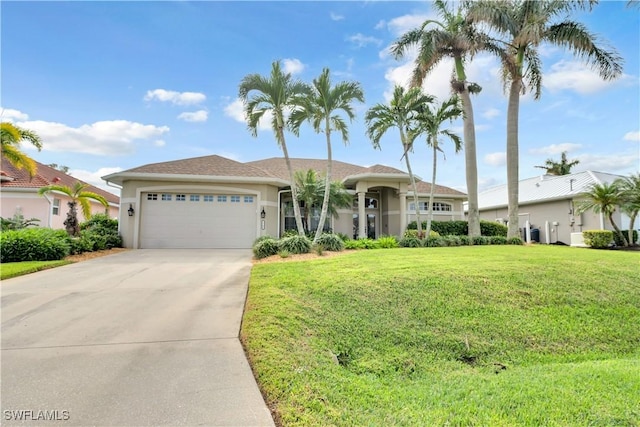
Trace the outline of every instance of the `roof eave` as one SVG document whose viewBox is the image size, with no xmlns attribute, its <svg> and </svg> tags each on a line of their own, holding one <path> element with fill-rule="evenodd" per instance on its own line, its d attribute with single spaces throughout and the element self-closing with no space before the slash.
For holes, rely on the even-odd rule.
<svg viewBox="0 0 640 427">
<path fill-rule="evenodd" d="M 154 181 L 171 181 L 194 182 L 192 181 L 215 183 L 226 183 L 267 184 L 278 186 L 286 185 L 290 185 L 288 181 L 277 178 L 267 177 L 253 177 L 231 176 L 198 175 L 184 174 L 169 174 L 147 173 L 138 173 L 132 172 L 124 173 L 120 172 L 101 177 L 103 180 L 120 185 L 127 181 L 133 180 Z"/>
</svg>

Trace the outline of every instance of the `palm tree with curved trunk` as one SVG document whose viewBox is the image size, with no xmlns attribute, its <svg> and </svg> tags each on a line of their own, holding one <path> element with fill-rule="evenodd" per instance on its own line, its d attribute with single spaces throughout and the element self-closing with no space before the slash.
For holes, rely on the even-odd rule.
<svg viewBox="0 0 640 427">
<path fill-rule="evenodd" d="M 442 20 L 426 20 L 420 28 L 412 30 L 401 36 L 391 48 L 392 54 L 398 59 L 404 57 L 414 45 L 418 47 L 418 55 L 415 61 L 415 66 L 411 83 L 412 87 L 422 87 L 424 80 L 440 62 L 446 59 L 453 59 L 454 65 L 454 74 L 451 81 L 452 90 L 460 96 L 463 113 L 463 130 L 465 157 L 466 180 L 468 197 L 468 222 L 469 236 L 473 237 L 481 235 L 479 218 L 478 199 L 478 181 L 475 127 L 473 109 L 470 95 L 480 92 L 480 86 L 467 80 L 465 62 L 484 46 L 481 37 L 467 21 L 464 15 L 464 9 L 459 6 L 455 12 L 449 9 L 446 2 L 441 0 L 436 0 L 432 5 Z"/>
<path fill-rule="evenodd" d="M 428 238 L 430 234 L 433 218 L 433 206 L 436 182 L 437 160 L 438 152 L 444 152 L 441 146 L 441 137 L 445 137 L 453 142 L 455 152 L 458 153 L 462 147 L 462 141 L 460 137 L 449 129 L 441 129 L 442 124 L 447 121 L 451 122 L 463 114 L 458 96 L 454 96 L 443 102 L 436 109 L 432 109 L 427 105 L 423 105 L 417 118 L 419 122 L 418 133 L 426 133 L 427 137 L 427 145 L 433 149 L 431 189 L 429 199 L 429 214 L 425 234 Z"/>
<path fill-rule="evenodd" d="M 33 145 L 40 151 L 42 147 L 42 143 L 40 138 L 36 133 L 20 127 L 8 122 L 2 122 L 0 125 L 0 137 L 2 154 L 12 165 L 18 169 L 25 169 L 29 174 L 32 179 L 36 175 L 37 169 L 36 162 L 26 154 L 20 150 L 20 142 L 27 142 Z"/>
<path fill-rule="evenodd" d="M 556 176 L 566 175 L 570 174 L 572 168 L 581 162 L 578 160 L 569 161 L 567 157 L 567 151 L 561 152 L 561 157 L 560 161 L 555 161 L 550 158 L 546 160 L 544 165 L 540 166 L 534 166 L 537 168 L 545 169 L 545 173 L 549 175 L 558 175 Z"/>
<path fill-rule="evenodd" d="M 621 210 L 629 216 L 630 220 L 628 235 L 628 242 L 632 245 L 636 245 L 633 235 L 635 221 L 640 211 L 640 172 L 627 177 L 621 178 L 615 181 L 619 189 L 621 200 L 622 198 Z"/>
<path fill-rule="evenodd" d="M 420 210 L 418 200 L 416 180 L 412 170 L 409 158 L 409 152 L 413 150 L 413 144 L 418 134 L 416 130 L 418 126 L 417 116 L 422 108 L 433 101 L 433 96 L 425 95 L 418 86 L 407 90 L 401 86 L 395 86 L 392 98 L 388 104 L 376 104 L 367 111 L 365 117 L 367 128 L 367 133 L 375 149 L 381 149 L 380 142 L 383 135 L 392 127 L 398 128 L 403 149 L 403 154 L 413 190 L 414 203 L 416 210 L 418 233 L 421 234 Z"/>
<path fill-rule="evenodd" d="M 341 133 L 343 143 L 348 145 L 348 125 L 339 112 L 343 113 L 350 122 L 356 117 L 352 105 L 353 101 L 364 102 L 364 93 L 359 82 L 339 82 L 335 86 L 331 86 L 330 71 L 325 67 L 319 77 L 314 79 L 307 94 L 298 98 L 300 102 L 299 108 L 293 111 L 290 117 L 290 122 L 293 130 L 297 135 L 301 124 L 305 121 L 309 121 L 315 132 L 325 134 L 327 150 L 327 165 L 322 206 L 320 217 L 314 239 L 315 243 L 321 235 L 327 218 L 332 174 L 332 157 L 331 134 L 333 130 Z"/>
<path fill-rule="evenodd" d="M 507 134 L 507 176 L 508 198 L 508 237 L 515 237 L 519 235 L 518 209 L 519 187 L 519 155 L 518 132 L 520 96 L 530 90 L 536 100 L 540 98 L 542 86 L 542 63 L 537 49 L 542 42 L 565 48 L 579 58 L 596 67 L 599 74 L 603 79 L 608 80 L 618 77 L 622 72 L 622 60 L 615 50 L 608 50 L 599 46 L 597 38 L 581 23 L 567 19 L 557 22 L 556 18 L 563 18 L 573 10 L 590 7 L 595 1 L 530 0 L 522 1 L 500 1 L 480 0 L 478 1 L 466 1 L 468 19 L 473 22 L 484 22 L 497 32 L 501 39 L 495 40 L 495 46 L 501 45 L 500 49 L 493 51 L 501 61 L 505 85 L 508 89 Z"/>
<path fill-rule="evenodd" d="M 308 92 L 308 87 L 303 82 L 293 79 L 290 73 L 286 73 L 282 70 L 280 62 L 275 60 L 272 64 L 271 75 L 267 77 L 257 74 L 249 74 L 242 79 L 239 88 L 239 96 L 243 103 L 248 127 L 252 135 L 256 138 L 259 122 L 267 113 L 271 113 L 271 124 L 278 146 L 282 149 L 290 178 L 295 220 L 299 235 L 304 235 L 304 230 L 294 179 L 294 173 L 288 153 L 285 137 L 285 130 L 287 123 L 284 113 L 295 106 L 296 98 Z"/>
<path fill-rule="evenodd" d="M 613 183 L 591 184 L 583 195 L 585 199 L 578 207 L 578 212 L 582 213 L 589 210 L 606 215 L 610 223 L 625 246 L 629 246 L 628 241 L 615 222 L 613 216 L 616 210 L 623 202 L 618 184 L 614 181 Z"/>
<path fill-rule="evenodd" d="M 79 223 L 77 216 L 77 205 L 80 205 L 85 220 L 91 219 L 91 206 L 90 201 L 93 200 L 98 202 L 108 209 L 108 201 L 102 196 L 94 192 L 86 191 L 90 184 L 82 183 L 78 181 L 71 187 L 63 185 L 51 185 L 42 187 L 38 190 L 38 194 L 42 195 L 48 192 L 58 192 L 67 195 L 71 200 L 67 203 L 69 207 L 69 211 L 66 219 L 64 223 L 67 232 L 70 236 L 75 237 L 79 236 L 80 232 Z"/>
</svg>

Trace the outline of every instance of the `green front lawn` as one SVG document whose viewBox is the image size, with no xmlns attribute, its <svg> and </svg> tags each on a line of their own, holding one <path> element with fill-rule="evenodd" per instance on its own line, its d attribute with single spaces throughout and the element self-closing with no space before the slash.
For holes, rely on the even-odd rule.
<svg viewBox="0 0 640 427">
<path fill-rule="evenodd" d="M 241 334 L 257 378 L 269 404 L 276 408 L 282 425 L 317 426 L 337 425 L 568 426 L 636 426 L 640 424 L 640 258 L 639 252 L 606 251 L 550 246 L 478 246 L 472 247 L 369 250 L 314 261 L 255 264 Z"/>
<path fill-rule="evenodd" d="M 25 262 L 3 263 L 0 264 L 0 280 L 4 280 L 10 278 L 43 270 L 68 264 L 71 261 L 61 260 L 56 261 L 29 261 Z"/>
</svg>

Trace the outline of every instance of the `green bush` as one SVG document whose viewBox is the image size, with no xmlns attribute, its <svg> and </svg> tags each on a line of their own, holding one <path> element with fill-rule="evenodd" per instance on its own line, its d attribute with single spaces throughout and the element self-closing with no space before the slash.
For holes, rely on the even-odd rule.
<svg viewBox="0 0 640 427">
<path fill-rule="evenodd" d="M 110 218 L 105 214 L 95 214 L 88 220 L 80 224 L 81 233 L 81 237 L 86 234 L 85 238 L 92 242 L 92 249 L 89 251 L 95 251 L 114 248 L 115 247 L 122 247 L 122 238 L 118 231 L 118 221 Z"/>
<path fill-rule="evenodd" d="M 449 235 L 464 236 L 468 235 L 468 221 L 456 220 L 454 221 L 432 221 L 432 230 L 443 236 Z M 507 228 L 505 225 L 492 221 L 481 220 L 480 222 L 481 236 L 507 236 Z M 417 225 L 416 221 L 412 221 L 407 227 L 408 229 L 417 230 Z M 423 224 L 423 229 L 426 229 L 426 220 Z"/>
<path fill-rule="evenodd" d="M 469 236 L 465 235 L 460 235 L 462 236 L 458 236 L 460 240 L 460 245 L 463 246 L 467 246 L 471 244 L 471 239 Z"/>
<path fill-rule="evenodd" d="M 280 249 L 288 252 L 292 254 L 300 254 L 309 253 L 312 247 L 312 243 L 310 239 L 305 236 L 293 235 L 295 236 L 286 237 L 280 240 Z"/>
<path fill-rule="evenodd" d="M 448 241 L 443 237 L 430 237 L 432 238 L 425 239 L 422 243 L 424 247 L 444 247 L 449 246 Z"/>
<path fill-rule="evenodd" d="M 277 254 L 280 248 L 277 240 L 270 237 L 268 238 L 257 239 L 258 241 L 254 244 L 252 249 L 255 258 L 260 259 Z"/>
<path fill-rule="evenodd" d="M 513 237 L 507 239 L 507 244 L 512 245 L 524 245 L 524 241 L 519 237 Z"/>
<path fill-rule="evenodd" d="M 590 246 L 593 248 L 605 248 L 609 247 L 614 240 L 614 233 L 609 230 L 587 230 L 583 232 L 583 236 L 585 244 Z"/>
<path fill-rule="evenodd" d="M 507 240 L 506 236 L 492 236 L 490 237 L 489 237 L 491 246 L 492 245 L 505 245 L 507 244 Z"/>
<path fill-rule="evenodd" d="M 443 236 L 442 238 L 445 243 L 446 241 L 447 246 L 461 246 L 461 240 L 460 236 L 450 235 L 448 236 Z"/>
<path fill-rule="evenodd" d="M 472 238 L 473 245 L 489 245 L 490 243 L 490 238 L 486 236 L 476 236 Z"/>
<path fill-rule="evenodd" d="M 416 237 L 411 236 L 407 237 L 404 237 L 398 242 L 400 247 L 411 247 L 415 248 L 418 247 L 422 247 L 423 245 L 422 241 L 418 238 Z M 431 239 L 426 239 L 429 240 Z"/>
<path fill-rule="evenodd" d="M 617 233 L 614 233 L 613 236 L 614 241 L 617 246 L 624 246 L 624 243 L 620 238 Z M 633 241 L 628 243 L 632 244 L 638 241 L 638 231 L 634 229 L 633 234 Z M 628 239 L 628 230 L 622 230 L 622 232 L 625 238 Z"/>
<path fill-rule="evenodd" d="M 396 237 L 394 236 L 381 236 L 381 237 L 377 239 L 378 247 L 381 248 L 386 249 L 391 248 L 395 248 L 399 247 L 398 241 Z"/>
<path fill-rule="evenodd" d="M 267 240 L 278 240 L 273 237 L 268 235 L 264 235 L 255 239 L 252 245 L 252 248 L 262 241 Z"/>
<path fill-rule="evenodd" d="M 489 221 L 481 220 L 480 222 L 481 236 L 494 236 L 507 237 L 508 227 L 500 223 L 493 221 Z"/>
<path fill-rule="evenodd" d="M 321 245 L 323 249 L 329 251 L 333 251 L 335 252 L 344 250 L 345 245 L 342 239 L 338 235 L 330 233 L 323 233 L 318 239 L 316 243 L 317 245 Z"/>
<path fill-rule="evenodd" d="M 70 239 L 64 230 L 54 230 L 47 228 L 26 228 L 26 229 L 7 231 L 0 233 L 0 262 L 47 261 L 60 260 L 69 255 L 71 246 Z"/>
<path fill-rule="evenodd" d="M 375 249 L 379 248 L 377 241 L 369 238 L 363 238 L 361 239 L 355 239 L 349 240 L 345 242 L 345 249 Z"/>
<path fill-rule="evenodd" d="M 422 234 L 420 236 L 417 229 L 409 229 L 409 228 L 404 232 L 403 237 L 414 237 L 420 239 L 424 238 L 425 231 L 423 229 Z M 428 237 L 439 237 L 440 235 L 439 233 L 433 230 L 430 231 L 430 236 Z"/>
<path fill-rule="evenodd" d="M 346 234 L 344 233 L 334 233 L 344 242 L 345 242 L 352 239 Z"/>
</svg>

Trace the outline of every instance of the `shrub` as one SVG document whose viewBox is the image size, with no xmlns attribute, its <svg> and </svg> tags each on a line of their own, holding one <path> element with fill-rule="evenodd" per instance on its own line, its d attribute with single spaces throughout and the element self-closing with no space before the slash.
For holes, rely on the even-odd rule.
<svg viewBox="0 0 640 427">
<path fill-rule="evenodd" d="M 432 221 L 432 230 L 438 233 L 442 236 L 449 235 L 464 236 L 468 235 L 468 221 L 456 220 L 454 221 Z M 492 221 L 481 220 L 480 223 L 481 235 L 486 236 L 507 236 L 507 228 L 505 225 Z M 417 230 L 417 225 L 416 221 L 413 221 L 407 225 L 407 229 Z M 423 224 L 423 229 L 426 229 L 426 220 Z"/>
<path fill-rule="evenodd" d="M 507 244 L 512 245 L 524 245 L 524 241 L 519 237 L 513 237 L 507 239 Z"/>
<path fill-rule="evenodd" d="M 1 232 L 0 237 L 0 262 L 46 261 L 56 260 L 60 260 L 69 255 L 71 246 L 70 239 L 64 230 L 54 230 L 46 228 L 29 228 L 18 230 Z"/>
<path fill-rule="evenodd" d="M 443 236 L 442 239 L 447 245 L 448 246 L 461 246 L 461 240 L 460 236 L 450 235 L 448 236 Z"/>
<path fill-rule="evenodd" d="M 481 220 L 480 222 L 481 236 L 499 236 L 507 238 L 508 227 L 504 225 L 497 222 Z"/>
<path fill-rule="evenodd" d="M 614 233 L 609 230 L 588 230 L 583 231 L 584 243 L 594 248 L 607 248 L 614 240 Z"/>
<path fill-rule="evenodd" d="M 277 254 L 280 248 L 278 243 L 279 242 L 272 238 L 264 238 L 262 239 L 258 239 L 257 243 L 254 244 L 253 249 L 253 253 L 255 258 L 260 259 Z"/>
<path fill-rule="evenodd" d="M 267 240 L 278 240 L 273 237 L 268 235 L 264 235 L 255 239 L 252 245 L 252 248 L 262 241 Z"/>
<path fill-rule="evenodd" d="M 282 250 L 278 252 L 278 255 L 282 258 L 287 258 L 291 255 L 290 254 L 287 250 Z"/>
<path fill-rule="evenodd" d="M 385 248 L 383 249 L 392 248 L 396 248 L 399 246 L 398 241 L 395 236 L 381 236 L 377 241 L 379 249 L 380 248 Z"/>
<path fill-rule="evenodd" d="M 448 243 L 444 237 L 434 237 L 426 239 L 422 242 L 424 247 L 444 247 L 448 246 Z"/>
<path fill-rule="evenodd" d="M 363 238 L 361 239 L 355 239 L 349 240 L 345 242 L 345 249 L 375 249 L 379 248 L 378 244 L 376 241 L 369 238 Z"/>
<path fill-rule="evenodd" d="M 330 251 L 335 251 L 335 252 L 344 250 L 345 245 L 343 241 L 338 235 L 330 233 L 323 233 L 318 239 L 316 243 L 317 245 L 321 245 L 325 250 Z"/>
<path fill-rule="evenodd" d="M 489 236 L 490 244 L 493 245 L 506 245 L 507 243 L 507 238 L 504 236 L 491 236 L 490 238 Z"/>
<path fill-rule="evenodd" d="M 399 246 L 402 247 L 412 247 L 414 248 L 423 246 L 422 241 L 416 237 L 408 236 L 410 237 L 403 237 L 399 242 Z M 431 239 L 426 239 L 429 240 Z"/>
<path fill-rule="evenodd" d="M 490 240 L 489 237 L 485 236 L 476 236 L 472 238 L 473 245 L 488 245 L 490 244 Z"/>
<path fill-rule="evenodd" d="M 463 236 L 458 236 L 460 240 L 460 245 L 463 246 L 467 246 L 471 244 L 471 240 L 469 236 L 465 235 L 461 235 Z"/>
<path fill-rule="evenodd" d="M 614 241 L 617 246 L 624 246 L 624 243 L 620 238 L 617 233 L 613 233 L 613 237 Z M 628 243 L 633 244 L 638 241 L 638 231 L 634 229 L 633 234 L 633 241 Z M 622 232 L 625 238 L 628 239 L 628 230 L 622 230 Z"/>
<path fill-rule="evenodd" d="M 344 233 L 334 233 L 344 242 L 345 242 L 352 239 L 346 234 Z"/>
<path fill-rule="evenodd" d="M 122 247 L 122 238 L 118 231 L 118 221 L 110 218 L 105 214 L 95 214 L 88 220 L 80 224 L 81 234 L 82 238 L 84 234 L 88 235 L 83 237 L 92 242 L 92 248 L 88 251 L 94 251 L 114 248 L 115 247 Z"/>
<path fill-rule="evenodd" d="M 312 245 L 312 241 L 305 236 L 293 235 L 295 236 L 286 237 L 280 240 L 280 249 L 281 249 L 293 254 L 300 254 L 309 253 L 311 249 Z"/>
<path fill-rule="evenodd" d="M 417 229 L 408 229 L 404 231 L 403 237 L 414 237 L 420 239 L 424 238 L 425 231 L 422 232 L 422 236 L 421 234 L 420 236 Z M 439 237 L 440 235 L 439 233 L 433 230 L 430 231 L 430 236 L 428 237 Z"/>
</svg>

